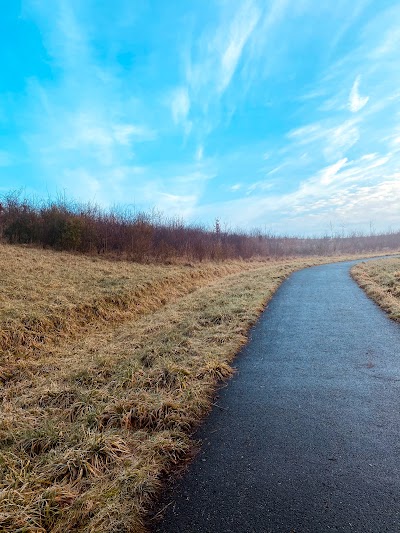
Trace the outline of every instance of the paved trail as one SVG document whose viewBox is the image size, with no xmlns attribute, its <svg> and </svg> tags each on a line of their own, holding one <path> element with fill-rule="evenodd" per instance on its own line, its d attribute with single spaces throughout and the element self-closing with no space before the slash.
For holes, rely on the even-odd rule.
<svg viewBox="0 0 400 533">
<path fill-rule="evenodd" d="M 350 278 L 349 269 L 353 263 L 342 263 L 308 269 L 293 274 L 281 287 L 251 334 L 250 341 L 236 361 L 238 372 L 221 392 L 217 403 L 222 409 L 215 408 L 199 433 L 204 447 L 170 497 L 175 503 L 169 507 L 164 521 L 154 530 L 161 533 L 323 533 L 332 531 L 368 533 L 400 532 L 400 326 L 389 320 Z"/>
</svg>

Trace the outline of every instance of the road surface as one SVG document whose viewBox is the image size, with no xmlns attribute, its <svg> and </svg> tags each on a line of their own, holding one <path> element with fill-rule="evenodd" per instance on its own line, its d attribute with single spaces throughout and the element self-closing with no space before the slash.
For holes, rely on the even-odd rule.
<svg viewBox="0 0 400 533">
<path fill-rule="evenodd" d="M 250 340 L 236 360 L 237 373 L 219 393 L 217 404 L 197 435 L 203 442 L 202 449 L 185 475 L 164 503 L 173 502 L 167 509 L 164 520 L 153 529 L 158 533 L 321 533 L 333 531 L 368 533 L 400 532 L 400 326 L 390 320 L 363 292 L 350 277 L 349 270 L 353 263 L 348 262 L 310 268 L 293 274 L 280 288 L 250 335 Z"/>
</svg>

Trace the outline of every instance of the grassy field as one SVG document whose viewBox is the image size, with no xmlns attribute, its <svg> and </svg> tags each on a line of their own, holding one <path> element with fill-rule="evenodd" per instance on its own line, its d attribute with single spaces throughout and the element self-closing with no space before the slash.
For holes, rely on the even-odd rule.
<svg viewBox="0 0 400 533">
<path fill-rule="evenodd" d="M 354 267 L 351 272 L 353 277 L 372 299 L 387 312 L 392 319 L 400 321 L 400 258 L 393 258 L 391 259 L 384 259 L 360 263 Z"/>
<path fill-rule="evenodd" d="M 209 263 L 193 265 L 138 265 L 33 249 L 0 245 L 0 311 L 1 333 L 0 400 L 0 532 L 144 532 L 146 517 L 166 478 L 191 454 L 193 430 L 210 409 L 217 383 L 233 373 L 231 361 L 246 339 L 247 332 L 281 282 L 294 270 L 333 259 Z"/>
</svg>

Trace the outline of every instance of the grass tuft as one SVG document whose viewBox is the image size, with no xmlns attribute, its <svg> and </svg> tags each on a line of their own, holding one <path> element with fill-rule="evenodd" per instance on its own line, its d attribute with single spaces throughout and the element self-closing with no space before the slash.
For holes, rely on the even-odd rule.
<svg viewBox="0 0 400 533">
<path fill-rule="evenodd" d="M 79 482 L 83 479 L 91 477 L 100 477 L 114 463 L 130 455 L 129 447 L 126 443 L 119 435 L 113 434 L 105 434 L 93 433 L 88 432 L 84 441 L 84 446 L 77 448 L 71 448 L 66 451 L 59 461 L 49 465 L 48 472 L 49 478 L 57 482 L 66 482 L 72 484 Z"/>
<path fill-rule="evenodd" d="M 40 428 L 32 430 L 28 430 L 24 435 L 16 441 L 20 443 L 21 450 L 29 456 L 34 457 L 48 452 L 56 448 L 64 442 L 64 438 L 63 434 L 57 431 L 57 429 L 48 424 Z"/>
</svg>

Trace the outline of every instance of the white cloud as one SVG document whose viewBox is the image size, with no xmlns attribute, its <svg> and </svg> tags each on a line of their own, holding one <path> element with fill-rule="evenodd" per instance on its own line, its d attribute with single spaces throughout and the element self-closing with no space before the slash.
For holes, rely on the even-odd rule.
<svg viewBox="0 0 400 533">
<path fill-rule="evenodd" d="M 249 51 L 251 41 L 259 31 L 259 27 L 262 11 L 256 0 L 240 0 L 236 2 L 217 2 L 218 8 L 215 13 L 211 23 L 204 28 L 199 35 L 194 36 L 190 43 L 185 43 L 185 48 L 182 55 L 185 59 L 185 81 L 190 99 L 190 108 L 196 118 L 196 127 L 203 139 L 218 126 L 221 120 L 220 107 L 221 100 L 230 87 L 235 85 L 233 81 L 238 70 L 245 66 L 251 55 Z M 228 120 L 233 114 L 236 108 L 236 101 L 234 97 L 223 113 Z"/>
<path fill-rule="evenodd" d="M 337 125 L 333 125 L 332 121 L 316 122 L 290 131 L 287 135 L 289 139 L 293 140 L 295 145 L 302 147 L 311 145 L 315 145 L 314 149 L 318 149 L 328 161 L 337 159 L 343 157 L 349 149 L 353 147 L 360 139 L 360 134 L 358 126 L 358 121 L 355 119 L 343 121 Z"/>
<path fill-rule="evenodd" d="M 62 1 L 50 3 L 33 1 L 28 0 L 27 5 L 31 7 L 33 17 L 37 18 L 39 24 L 44 38 L 44 43 L 52 58 L 53 62 L 66 73 L 70 74 L 73 73 L 77 76 L 77 82 L 82 84 L 83 80 L 83 76 L 86 77 L 89 71 L 93 72 L 92 66 L 93 64 L 88 36 L 88 34 L 79 22 L 76 12 L 71 2 Z"/>
<path fill-rule="evenodd" d="M 73 192 L 74 196 L 78 194 L 83 191 L 85 197 L 89 196 L 94 197 L 101 191 L 102 187 L 101 181 L 96 177 L 89 173 L 86 169 L 82 168 L 77 168 L 73 169 L 66 169 L 64 172 L 64 185 L 68 193 Z"/>
<path fill-rule="evenodd" d="M 277 52 L 278 48 L 280 53 L 282 49 L 282 37 L 279 32 L 282 27 L 282 22 L 287 14 L 288 9 L 292 11 L 302 3 L 300 2 L 293 3 L 288 0 L 272 0 L 264 10 L 260 19 L 257 30 L 249 44 L 249 56 L 244 74 L 248 85 L 267 73 L 272 61 L 273 62 L 279 57 L 278 62 L 282 59 L 281 54 Z"/>
<path fill-rule="evenodd" d="M 395 227 L 400 225 L 400 212 L 398 208 L 400 201 L 400 176 L 396 159 L 390 154 L 367 153 L 354 160 L 343 158 L 330 165 L 323 167 L 308 179 L 303 180 L 293 192 L 286 193 L 264 194 L 269 182 L 257 182 L 248 187 L 247 194 L 257 190 L 257 194 L 217 204 L 221 219 L 231 224 L 236 224 L 247 227 L 269 227 L 278 232 L 298 234 L 300 230 L 312 234 L 321 233 L 333 222 L 350 228 L 355 227 L 367 231 L 372 218 L 377 230 L 386 231 L 390 225 Z M 193 214 L 198 216 L 211 214 L 215 206 L 198 207 Z"/>
<path fill-rule="evenodd" d="M 199 162 L 203 160 L 204 153 L 204 149 L 203 145 L 199 145 L 197 148 L 195 155 L 195 160 Z"/>
<path fill-rule="evenodd" d="M 162 212 L 167 213 L 173 214 L 173 216 L 185 217 L 189 217 L 198 200 L 198 198 L 196 194 L 181 195 L 163 192 L 159 192 L 157 200 L 157 206 Z"/>
<path fill-rule="evenodd" d="M 136 142 L 141 141 L 153 140 L 156 135 L 154 131 L 149 128 L 145 126 L 141 126 L 132 124 L 116 124 L 112 126 L 113 137 L 116 142 L 122 145 L 128 145 L 132 142 L 132 136 Z"/>
<path fill-rule="evenodd" d="M 223 93 L 229 85 L 238 65 L 243 49 L 257 24 L 260 18 L 261 12 L 252 1 L 246 1 L 240 6 L 229 27 L 227 35 L 223 37 L 224 41 L 222 50 L 217 50 L 217 53 L 220 54 L 220 70 L 218 84 L 218 92 Z"/>
<path fill-rule="evenodd" d="M 372 60 L 379 60 L 389 54 L 393 51 L 398 49 L 400 42 L 400 35 L 398 29 L 390 29 L 384 37 L 380 44 L 372 51 L 370 55 Z"/>
<path fill-rule="evenodd" d="M 102 120 L 84 113 L 80 113 L 70 116 L 70 128 L 68 128 L 68 135 L 66 135 L 63 147 L 73 149 L 78 149 L 82 147 L 82 145 L 91 145 L 99 148 L 105 150 L 113 145 L 114 141 L 114 137 L 111 129 L 107 127 Z"/>
<path fill-rule="evenodd" d="M 358 75 L 353 84 L 349 97 L 349 109 L 354 113 L 360 111 L 367 104 L 369 100 L 369 96 L 360 96 L 359 89 L 361 77 Z"/>
<path fill-rule="evenodd" d="M 327 185 L 331 184 L 338 172 L 345 166 L 347 162 L 347 158 L 343 158 L 333 165 L 329 166 L 326 168 L 321 172 L 320 181 L 322 185 Z"/>
<path fill-rule="evenodd" d="M 73 112 L 58 111 L 56 117 L 50 112 L 48 116 L 42 119 L 43 130 L 38 137 L 51 134 L 52 138 L 52 145 L 46 151 L 57 155 L 61 161 L 64 152 L 75 152 L 76 156 L 88 160 L 93 157 L 102 166 L 121 165 L 121 156 L 126 161 L 133 157 L 133 149 L 136 143 L 154 140 L 156 135 L 154 131 L 147 127 L 133 124 L 114 122 L 112 116 L 103 115 L 103 111 L 94 111 L 89 109 Z M 34 142 L 41 142 L 36 135 Z"/>
<path fill-rule="evenodd" d="M 151 202 L 160 210 L 170 216 L 177 216 L 189 219 L 192 215 L 199 202 L 208 181 L 214 178 L 215 174 L 211 171 L 213 170 L 197 163 L 190 165 L 176 167 L 162 168 L 158 172 L 153 169 L 148 169 L 147 173 L 136 188 L 140 193 L 141 198 Z"/>
<path fill-rule="evenodd" d="M 189 120 L 188 116 L 190 112 L 191 106 L 191 102 L 189 92 L 187 87 L 183 86 L 175 89 L 172 93 L 169 100 L 169 104 L 173 120 L 175 124 L 183 126 L 183 129 L 186 136 L 190 134 L 193 125 L 191 120 Z"/>
<path fill-rule="evenodd" d="M 246 196 L 247 196 L 251 194 L 256 190 L 261 191 L 266 191 L 272 188 L 274 184 L 268 181 L 257 181 L 248 186 L 246 192 Z"/>
<path fill-rule="evenodd" d="M 354 121 L 349 120 L 334 128 L 330 128 L 326 131 L 325 138 L 326 145 L 323 151 L 326 159 L 334 159 L 343 155 L 359 141 L 360 135 L 359 129 Z"/>
<path fill-rule="evenodd" d="M 291 130 L 287 135 L 289 139 L 294 139 L 301 144 L 308 144 L 315 141 L 327 136 L 323 128 L 321 123 L 314 123 L 307 125 Z"/>
<path fill-rule="evenodd" d="M 391 151 L 396 153 L 400 151 L 400 123 L 398 128 L 397 126 L 389 135 L 387 135 L 384 139 Z"/>
<path fill-rule="evenodd" d="M 376 153 L 370 153 L 362 156 L 361 159 L 363 161 L 370 161 L 375 160 L 378 156 L 378 154 Z"/>
<path fill-rule="evenodd" d="M 278 173 L 284 168 L 287 166 L 287 163 L 283 163 L 272 169 L 267 172 L 267 175 L 273 175 Z"/>
<path fill-rule="evenodd" d="M 188 114 L 190 110 L 190 100 L 187 88 L 185 87 L 179 87 L 173 91 L 171 98 L 171 111 L 174 122 L 178 124 L 186 121 Z"/>
</svg>

